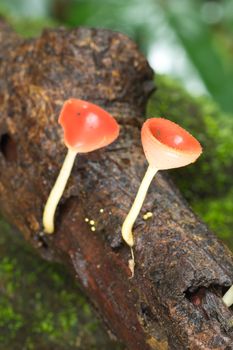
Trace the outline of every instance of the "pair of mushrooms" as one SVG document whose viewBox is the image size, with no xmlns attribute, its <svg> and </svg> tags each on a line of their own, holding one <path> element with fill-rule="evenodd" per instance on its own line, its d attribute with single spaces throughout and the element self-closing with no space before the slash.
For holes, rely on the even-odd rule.
<svg viewBox="0 0 233 350">
<path fill-rule="evenodd" d="M 73 99 L 69 99 L 64 104 L 58 120 L 64 131 L 64 141 L 68 149 L 67 155 L 57 179 L 45 206 L 43 216 L 43 221 L 44 231 L 49 234 L 54 233 L 54 219 L 56 208 L 63 193 L 74 163 L 75 158 L 78 153 L 87 153 L 106 146 L 115 141 L 119 134 L 119 126 L 115 119 L 107 112 L 98 106 L 83 100 Z M 132 229 L 143 204 L 145 198 L 150 184 L 156 173 L 160 170 L 165 170 L 175 168 L 182 167 L 194 162 L 201 155 L 202 151 L 201 145 L 192 135 L 175 123 L 163 118 L 150 118 L 143 124 L 141 132 L 141 140 L 145 155 L 149 164 L 148 168 L 142 181 L 133 204 L 122 226 L 122 236 L 124 240 L 130 247 L 132 257 L 129 261 L 129 266 L 133 277 L 134 271 L 134 256 L 133 252 L 134 240 Z M 233 303 L 233 287 L 231 287 L 228 292 L 224 295 L 223 300 L 228 307 Z"/>
</svg>

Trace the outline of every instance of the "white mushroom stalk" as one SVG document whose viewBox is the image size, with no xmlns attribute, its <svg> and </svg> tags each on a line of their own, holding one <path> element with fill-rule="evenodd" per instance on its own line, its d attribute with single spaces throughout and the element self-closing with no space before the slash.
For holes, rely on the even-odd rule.
<svg viewBox="0 0 233 350">
<path fill-rule="evenodd" d="M 134 245 L 134 242 L 132 230 L 134 224 L 138 216 L 144 201 L 151 182 L 156 173 L 157 173 L 158 169 L 151 166 L 149 166 L 147 170 L 141 183 L 134 201 L 132 206 L 122 226 L 122 236 L 126 243 L 131 247 Z"/>
<path fill-rule="evenodd" d="M 43 222 L 44 232 L 50 234 L 54 232 L 54 218 L 57 206 L 63 194 L 65 188 L 72 169 L 77 153 L 77 151 L 73 149 L 69 148 L 65 159 L 59 174 L 53 188 L 52 189 L 49 196 L 45 206 L 44 208 L 43 217 Z"/>
<path fill-rule="evenodd" d="M 141 209 L 147 193 L 152 180 L 156 173 L 157 173 L 158 169 L 151 166 L 148 166 L 148 168 L 141 183 L 138 191 L 132 206 L 122 226 L 122 236 L 126 243 L 130 246 L 131 250 L 131 258 L 129 261 L 129 267 L 131 271 L 132 275 L 131 277 L 135 276 L 134 275 L 135 260 L 133 250 L 134 243 L 134 239 L 132 229 Z"/>
<path fill-rule="evenodd" d="M 233 284 L 224 295 L 223 297 L 223 301 L 227 307 L 230 307 L 233 303 Z"/>
</svg>

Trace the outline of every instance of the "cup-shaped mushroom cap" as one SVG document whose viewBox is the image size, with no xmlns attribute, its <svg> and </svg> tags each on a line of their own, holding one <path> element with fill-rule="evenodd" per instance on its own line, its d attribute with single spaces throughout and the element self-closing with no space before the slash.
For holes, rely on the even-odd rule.
<svg viewBox="0 0 233 350">
<path fill-rule="evenodd" d="M 71 98 L 65 102 L 59 116 L 59 123 L 63 127 L 64 133 L 64 141 L 67 147 L 75 149 L 79 153 L 86 153 L 106 146 L 113 142 L 119 136 L 119 126 L 115 119 L 106 111 L 100 107 L 96 105 L 83 100 L 75 99 Z"/>
<path fill-rule="evenodd" d="M 145 155 L 150 165 L 160 170 L 176 168 L 185 166 L 196 161 L 196 159 L 202 154 L 202 148 L 200 144 L 191 134 L 175 123 L 169 120 L 162 118 L 151 118 L 144 123 L 141 132 L 142 143 Z"/>
</svg>

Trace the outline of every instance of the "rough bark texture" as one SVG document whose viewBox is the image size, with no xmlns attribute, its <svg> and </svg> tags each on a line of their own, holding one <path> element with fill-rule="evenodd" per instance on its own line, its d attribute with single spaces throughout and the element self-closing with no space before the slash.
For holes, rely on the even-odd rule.
<svg viewBox="0 0 233 350">
<path fill-rule="evenodd" d="M 130 273 L 127 266 L 130 251 L 122 242 L 120 232 L 122 222 L 132 202 L 146 167 L 146 163 L 140 143 L 140 129 L 143 119 L 146 101 L 153 88 L 151 69 L 132 41 L 123 35 L 102 30 L 86 29 L 67 30 L 63 29 L 44 31 L 40 39 L 22 40 L 2 22 L 0 28 L 0 206 L 6 218 L 22 231 L 25 237 L 45 258 L 61 260 L 74 272 L 83 290 L 113 333 L 130 349 L 233 349 L 232 314 L 221 302 L 221 295 L 225 286 L 229 286 L 233 279 L 233 264 L 232 255 L 191 211 L 174 186 L 164 174 L 158 174 L 151 187 L 142 211 L 153 211 L 153 219 L 144 222 L 140 216 L 135 227 L 135 253 L 137 265 L 134 279 L 128 279 Z M 104 107 L 115 116 L 121 125 L 121 136 L 111 147 L 78 157 L 56 217 L 56 234 L 49 236 L 43 235 L 41 219 L 44 204 L 58 173 L 66 153 L 62 140 L 62 131 L 57 123 L 57 116 L 64 100 L 71 96 L 89 100 Z M 96 221 L 96 232 L 91 232 L 89 224 L 84 221 L 86 217 Z"/>
</svg>

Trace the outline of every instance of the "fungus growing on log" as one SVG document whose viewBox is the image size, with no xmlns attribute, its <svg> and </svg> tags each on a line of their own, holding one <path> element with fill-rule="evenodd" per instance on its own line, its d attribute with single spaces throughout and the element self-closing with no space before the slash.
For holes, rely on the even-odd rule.
<svg viewBox="0 0 233 350">
<path fill-rule="evenodd" d="M 68 149 L 66 157 L 54 186 L 51 191 L 45 206 L 43 216 L 43 221 L 44 231 L 50 234 L 54 232 L 54 217 L 57 206 L 62 195 L 71 172 L 75 158 L 78 153 L 85 153 L 93 151 L 111 144 L 119 136 L 119 126 L 115 119 L 107 112 L 103 109 L 96 105 L 83 100 L 73 99 L 69 99 L 64 104 L 60 114 L 58 122 L 63 127 L 64 133 L 64 142 Z"/>
<path fill-rule="evenodd" d="M 135 261 L 132 247 L 134 246 L 134 239 L 132 229 L 142 206 L 151 182 L 155 175 L 160 170 L 166 170 L 185 166 L 196 161 L 197 158 L 201 155 L 202 151 L 200 143 L 187 131 L 172 121 L 162 118 L 150 118 L 143 124 L 141 132 L 141 139 L 145 155 L 149 164 L 148 168 L 139 188 L 139 189 L 133 204 L 122 226 L 122 236 L 126 243 L 130 246 L 132 258 L 129 261 L 129 266 L 133 277 Z"/>
</svg>

